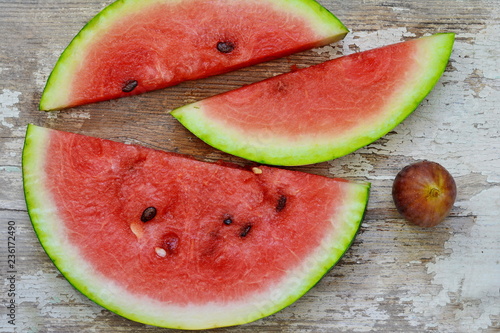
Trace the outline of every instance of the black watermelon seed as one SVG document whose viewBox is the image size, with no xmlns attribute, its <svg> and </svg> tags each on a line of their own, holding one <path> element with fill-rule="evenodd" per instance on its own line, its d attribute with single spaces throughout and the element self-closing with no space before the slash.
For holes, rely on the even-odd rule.
<svg viewBox="0 0 500 333">
<path fill-rule="evenodd" d="M 151 220 L 155 217 L 157 212 L 155 207 L 147 207 L 143 212 L 141 216 L 141 221 L 143 222 L 147 222 Z"/>
<path fill-rule="evenodd" d="M 246 237 L 250 231 L 252 227 L 251 223 L 246 225 L 241 229 L 240 237 Z"/>
<path fill-rule="evenodd" d="M 235 46 L 235 44 L 229 41 L 225 42 L 218 42 L 217 45 L 217 50 L 222 53 L 230 53 L 234 50 Z"/>
<path fill-rule="evenodd" d="M 233 223 L 232 219 L 230 218 L 232 217 L 226 217 L 223 221 L 223 222 L 225 225 L 229 225 Z"/>
<path fill-rule="evenodd" d="M 283 210 L 286 206 L 287 198 L 285 195 L 281 195 L 278 200 L 276 207 L 276 211 L 279 212 Z"/>
<path fill-rule="evenodd" d="M 127 80 L 122 88 L 122 92 L 128 93 L 133 91 L 138 85 L 138 81 L 134 80 Z"/>
</svg>

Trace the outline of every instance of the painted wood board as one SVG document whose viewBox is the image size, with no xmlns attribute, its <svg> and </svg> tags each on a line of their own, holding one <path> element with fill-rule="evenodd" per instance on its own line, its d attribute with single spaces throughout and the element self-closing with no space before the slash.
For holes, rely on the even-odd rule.
<svg viewBox="0 0 500 333">
<path fill-rule="evenodd" d="M 224 160 L 239 163 L 246 162 L 209 147 L 188 132 L 167 113 L 172 108 L 290 70 L 291 66 L 307 66 L 335 57 L 437 32 L 456 32 L 456 41 L 449 65 L 438 85 L 411 116 L 383 138 L 347 156 L 331 161 L 294 169 L 318 174 L 370 181 L 372 189 L 367 215 L 355 243 L 339 264 L 314 288 L 295 304 L 272 316 L 247 325 L 213 330 L 220 332 L 498 332 L 500 328 L 500 186 L 500 67 L 498 53 L 500 46 L 500 11 L 497 0 L 458 1 L 426 0 L 418 2 L 361 0 L 320 2 L 339 17 L 351 31 L 344 41 L 331 45 L 208 79 L 191 82 L 143 95 L 48 113 L 36 111 L 44 84 L 60 53 L 84 24 L 111 1 L 65 0 L 14 1 L 0 0 L 0 236 L 0 270 L 3 283 L 1 289 L 0 332 L 166 332 L 170 331 L 128 321 L 98 306 L 74 289 L 60 274 L 43 251 L 29 222 L 22 189 L 21 156 L 25 130 L 28 123 L 188 154 L 207 161 Z M 442 163 L 456 178 L 458 189 L 457 201 L 450 216 L 443 224 L 431 229 L 423 229 L 409 225 L 399 216 L 392 202 L 390 192 L 393 178 L 403 166 L 423 158 Z M 15 273 L 8 273 L 8 221 L 16 227 L 16 256 Z M 16 302 L 15 325 L 8 323 L 9 303 L 12 298 Z M 13 283 L 15 297 L 9 295 Z"/>
</svg>

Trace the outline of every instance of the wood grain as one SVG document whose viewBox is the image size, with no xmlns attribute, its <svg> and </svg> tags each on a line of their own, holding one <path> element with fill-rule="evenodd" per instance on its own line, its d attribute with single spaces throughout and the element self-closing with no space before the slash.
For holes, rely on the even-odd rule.
<svg viewBox="0 0 500 333">
<path fill-rule="evenodd" d="M 1 270 L 4 283 L 1 289 L 2 304 L 8 304 L 7 229 L 8 220 L 16 222 L 16 325 L 8 325 L 5 306 L 0 312 L 0 332 L 167 332 L 171 331 L 129 321 L 100 307 L 75 290 L 60 274 L 41 248 L 27 216 L 22 187 L 21 155 L 27 123 L 192 155 L 206 161 L 224 160 L 242 164 L 247 161 L 223 153 L 203 143 L 182 127 L 168 112 L 175 107 L 278 74 L 289 71 L 292 65 L 307 66 L 338 56 L 438 32 L 456 32 L 456 44 L 447 70 L 433 91 L 410 117 L 383 138 L 347 156 L 331 161 L 292 169 L 324 175 L 372 182 L 372 190 L 368 211 L 361 230 L 352 247 L 338 265 L 315 287 L 295 304 L 272 316 L 240 327 L 215 329 L 216 332 L 500 332 L 500 246 L 498 241 L 500 206 L 500 110 L 500 82 L 498 50 L 500 46 L 500 12 L 497 0 L 447 1 L 443 0 L 403 1 L 352 0 L 344 2 L 324 0 L 320 2 L 339 17 L 352 31 L 343 42 L 207 79 L 184 83 L 167 89 L 133 97 L 47 113 L 36 110 L 44 84 L 59 55 L 83 25 L 110 2 L 93 0 L 0 0 L 0 182 Z M 442 224 L 430 230 L 409 225 L 397 214 L 390 195 L 393 177 L 405 164 L 427 158 L 443 164 L 457 179 L 458 197 L 450 217 Z"/>
</svg>

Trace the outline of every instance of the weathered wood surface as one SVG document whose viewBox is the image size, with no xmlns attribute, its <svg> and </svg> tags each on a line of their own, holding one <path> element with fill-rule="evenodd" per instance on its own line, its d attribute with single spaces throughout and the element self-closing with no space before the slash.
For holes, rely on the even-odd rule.
<svg viewBox="0 0 500 333">
<path fill-rule="evenodd" d="M 38 242 L 29 221 L 22 191 L 21 156 L 25 127 L 29 123 L 189 154 L 205 160 L 223 159 L 240 163 L 244 161 L 217 151 L 198 140 L 167 114 L 168 109 L 289 70 L 291 65 L 305 66 L 338 56 L 436 32 L 455 31 L 457 39 L 449 66 L 437 86 L 414 113 L 393 131 L 378 141 L 350 155 L 328 162 L 296 168 L 307 172 L 372 182 L 372 192 L 367 215 L 356 241 L 341 262 L 309 293 L 293 305 L 277 314 L 251 324 L 215 330 L 221 332 L 499 332 L 500 328 L 500 186 L 500 68 L 498 53 L 500 46 L 500 3 L 496 0 L 451 1 L 447 0 L 395 1 L 358 0 L 344 1 L 321 1 L 352 30 L 343 42 L 217 77 L 202 80 L 131 98 L 74 108 L 66 111 L 47 113 L 36 111 L 43 86 L 60 53 L 82 26 L 110 1 L 84 0 L 0 0 L 0 270 L 2 274 L 0 328 L 1 332 L 165 332 L 169 331 L 132 322 L 101 308 L 72 288 L 53 266 Z M 458 198 L 450 216 L 443 224 L 431 229 L 423 229 L 406 224 L 395 211 L 390 194 L 393 177 L 405 164 L 427 158 L 442 164 L 457 178 Z M 15 325 L 9 324 L 7 304 L 11 301 L 7 257 L 8 220 L 16 224 Z"/>
</svg>

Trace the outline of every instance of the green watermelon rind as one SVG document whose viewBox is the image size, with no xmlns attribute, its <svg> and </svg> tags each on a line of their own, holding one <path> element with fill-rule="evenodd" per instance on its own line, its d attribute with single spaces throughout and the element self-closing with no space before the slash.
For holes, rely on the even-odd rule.
<svg viewBox="0 0 500 333">
<path fill-rule="evenodd" d="M 68 107 L 68 98 L 71 92 L 71 83 L 84 55 L 93 39 L 101 34 L 125 13 L 132 11 L 137 11 L 151 3 L 168 2 L 180 2 L 188 0 L 117 0 L 106 7 L 90 20 L 76 35 L 62 53 L 48 78 L 39 103 L 39 110 L 46 111 L 56 110 Z M 299 12 L 303 15 L 308 16 L 312 25 L 326 38 L 310 48 L 329 44 L 344 38 L 348 31 L 344 24 L 332 13 L 314 0 L 274 0 L 269 3 L 281 9 L 288 8 L 293 11 Z"/>
<path fill-rule="evenodd" d="M 328 137 L 317 138 L 309 137 L 301 139 L 298 143 L 291 144 L 288 138 L 271 135 L 265 139 L 254 138 L 248 133 L 243 134 L 237 129 L 231 127 L 231 120 L 221 119 L 211 119 L 204 112 L 204 100 L 185 105 L 171 111 L 171 114 L 191 132 L 203 141 L 212 146 L 227 153 L 260 163 L 264 164 L 290 166 L 311 164 L 331 160 L 351 153 L 375 141 L 388 133 L 411 114 L 431 91 L 437 83 L 444 72 L 451 54 L 454 41 L 454 33 L 442 33 L 416 39 L 419 44 L 419 61 L 421 70 L 417 73 L 418 77 L 409 77 L 406 86 L 401 86 L 399 92 L 393 96 L 392 102 L 388 105 L 383 117 L 365 127 L 352 129 L 346 134 L 340 136 L 335 133 Z M 267 80 L 277 80 L 280 76 L 276 76 Z M 227 92 L 228 95 L 238 91 Z"/>
<path fill-rule="evenodd" d="M 157 326 L 184 329 L 201 329 L 237 325 L 251 322 L 270 315 L 290 305 L 312 288 L 340 259 L 349 248 L 353 241 L 363 219 L 367 206 L 370 188 L 370 183 L 347 183 L 350 191 L 342 212 L 337 215 L 336 233 L 325 238 L 314 254 L 289 274 L 288 279 L 272 288 L 269 292 L 257 295 L 254 301 L 243 302 L 222 307 L 218 304 L 208 304 L 192 308 L 187 311 L 183 308 L 163 306 L 156 301 L 147 298 L 129 294 L 95 272 L 72 245 L 58 235 L 64 235 L 63 225 L 45 182 L 46 178 L 43 172 L 43 166 L 46 158 L 50 158 L 47 146 L 50 139 L 49 130 L 32 125 L 28 125 L 23 153 L 23 182 L 26 202 L 30 218 L 39 241 L 50 258 L 65 278 L 78 290 L 96 303 L 122 316 L 135 321 Z"/>
</svg>

